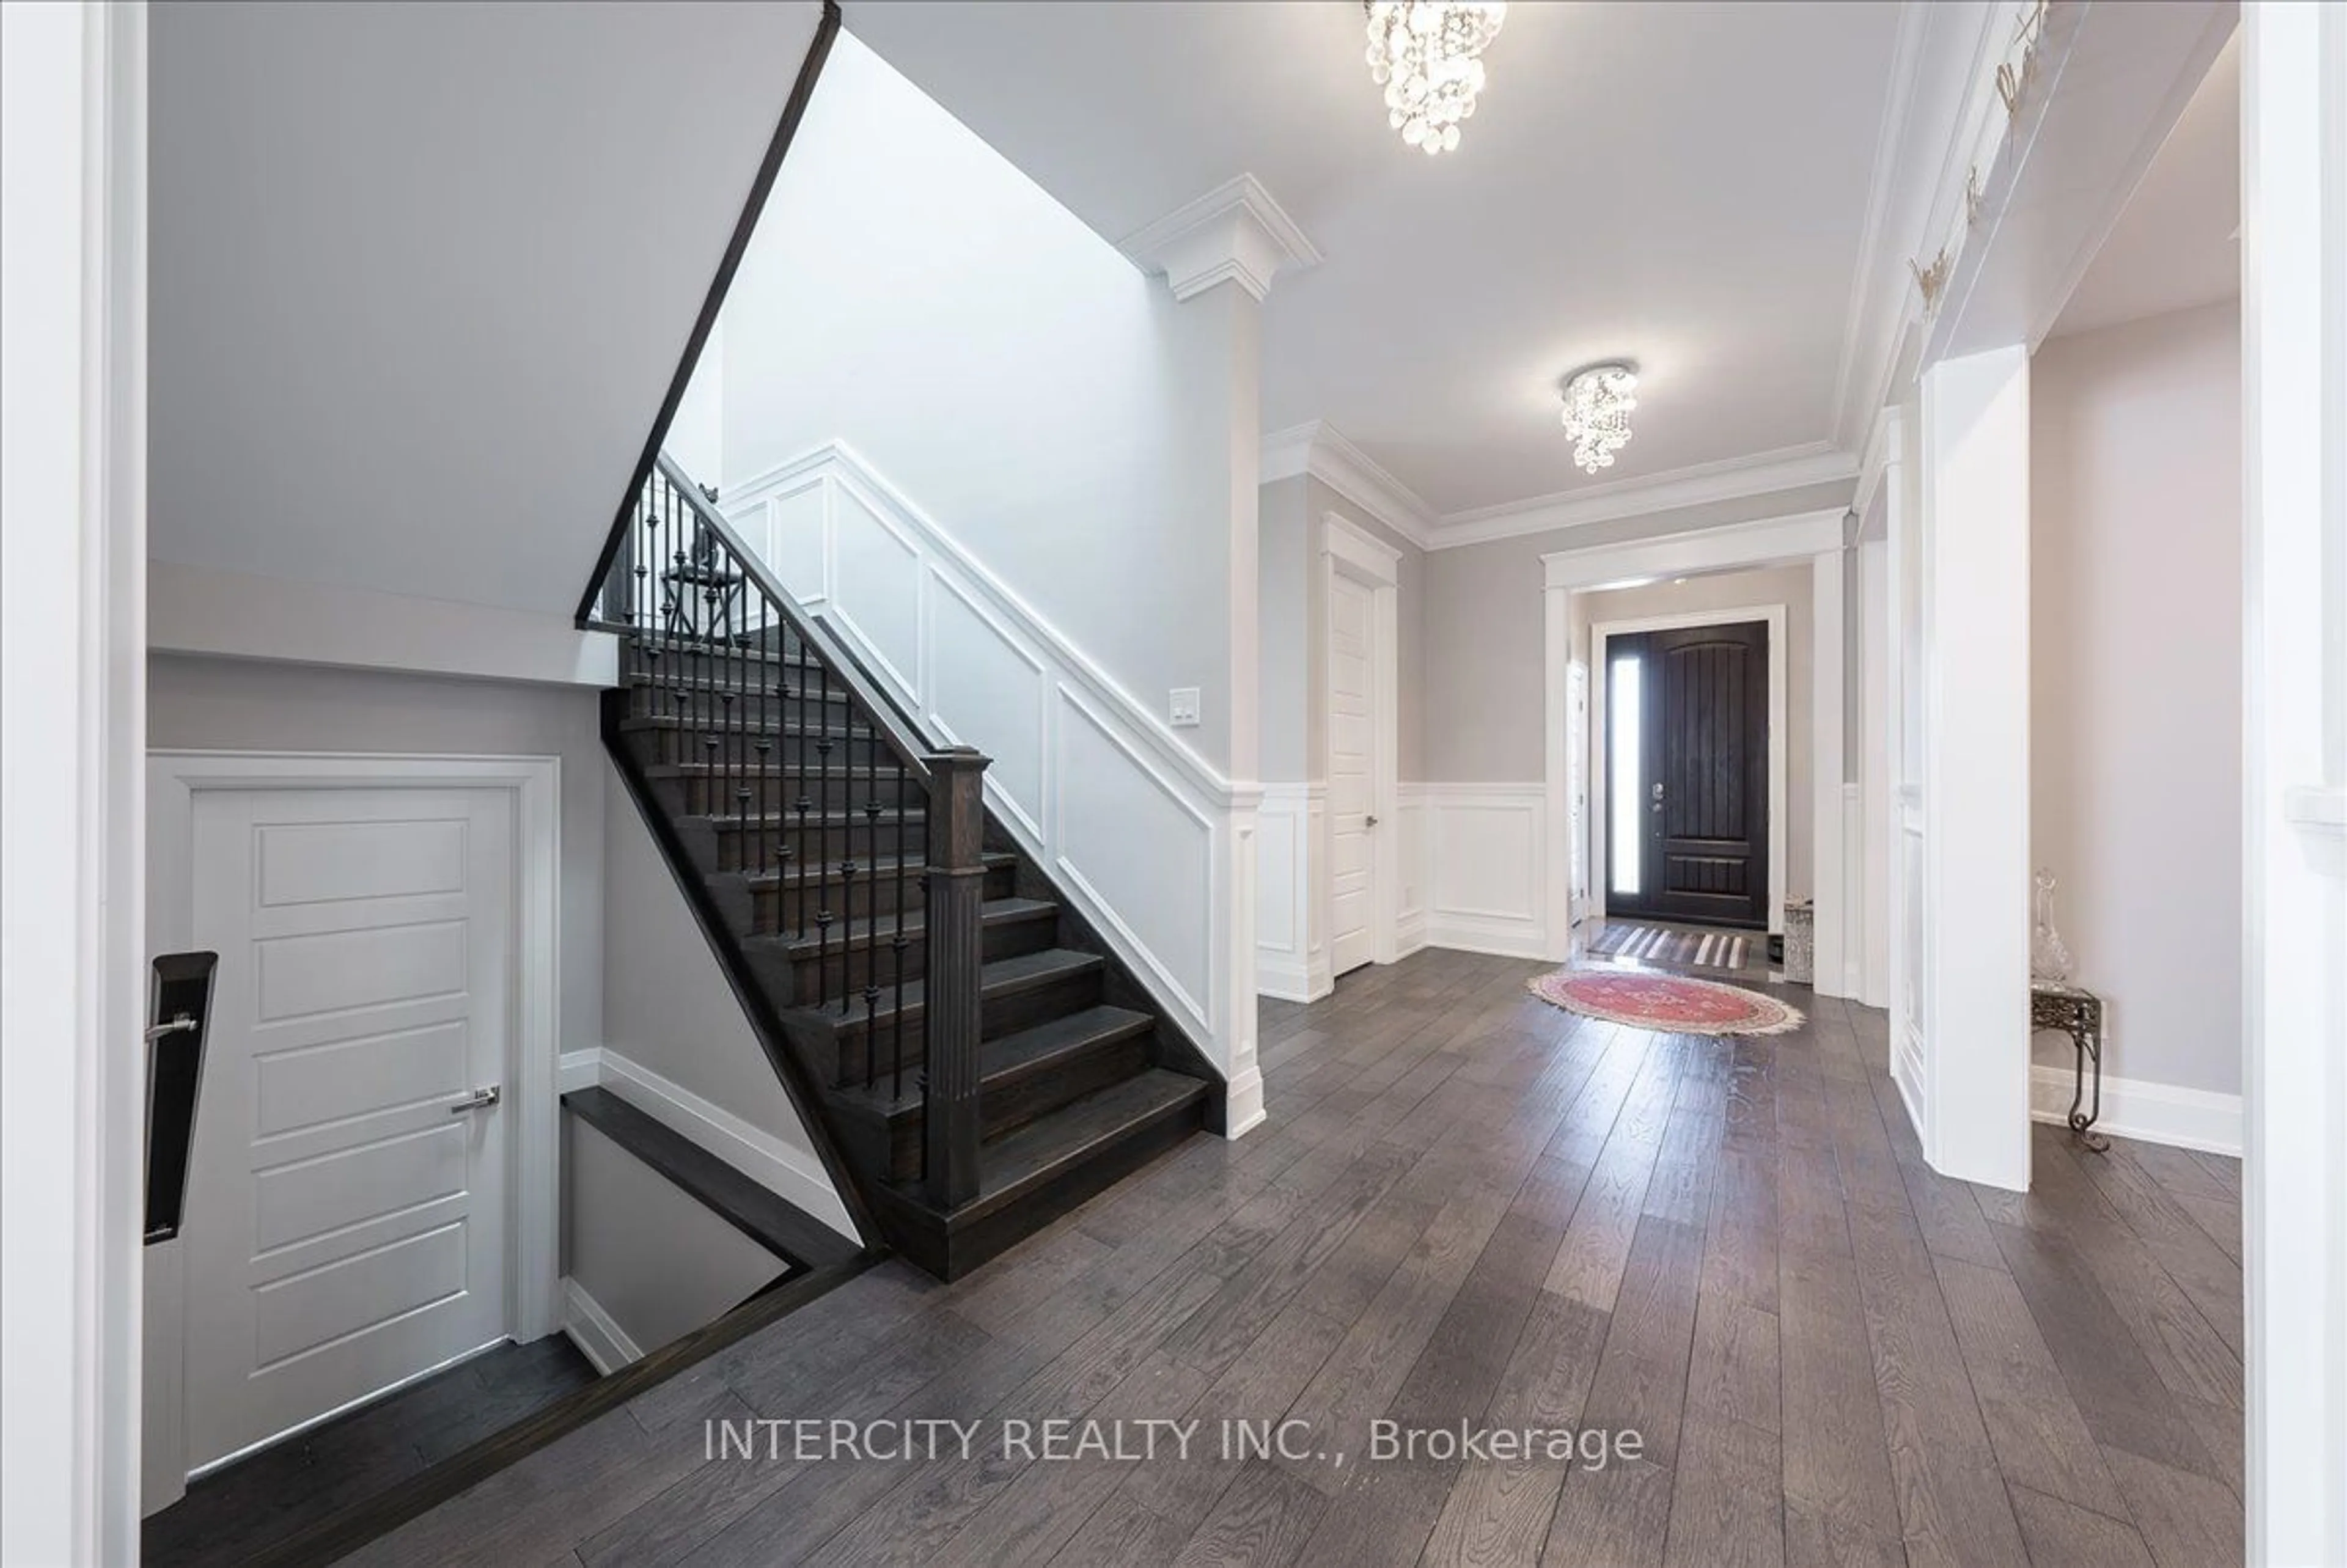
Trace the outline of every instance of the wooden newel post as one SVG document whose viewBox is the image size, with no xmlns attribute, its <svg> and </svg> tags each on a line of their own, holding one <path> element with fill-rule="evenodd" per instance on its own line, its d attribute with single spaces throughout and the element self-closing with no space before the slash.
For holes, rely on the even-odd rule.
<svg viewBox="0 0 2347 1568">
<path fill-rule="evenodd" d="M 948 1210 L 970 1201 L 978 1193 L 981 1111 L 979 1059 L 980 1027 L 981 913 L 984 889 L 982 779 L 989 759 L 969 748 L 957 748 L 927 756 L 933 781 L 928 813 L 923 1139 L 925 1184 L 931 1204 Z"/>
</svg>

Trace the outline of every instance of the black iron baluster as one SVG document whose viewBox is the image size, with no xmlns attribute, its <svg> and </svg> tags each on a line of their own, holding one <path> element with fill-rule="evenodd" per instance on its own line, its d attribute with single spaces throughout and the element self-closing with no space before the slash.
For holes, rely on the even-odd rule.
<svg viewBox="0 0 2347 1568">
<path fill-rule="evenodd" d="M 895 835 L 895 930 L 891 945 L 894 956 L 894 1013 L 892 1024 L 892 1102 L 901 1100 L 905 1032 L 905 968 L 908 940 L 907 934 L 906 868 L 908 856 L 907 819 L 907 782 L 906 770 L 900 760 L 894 767 L 897 792 Z M 872 743 L 866 748 L 873 753 L 876 765 L 878 747 Z"/>
<path fill-rule="evenodd" d="M 824 978 L 823 985 L 829 985 L 829 929 L 833 916 L 830 905 L 830 864 L 828 824 L 833 798 L 830 773 L 831 739 L 827 727 L 821 731 L 816 748 L 819 761 L 816 794 L 818 800 L 815 849 L 818 861 L 818 893 L 816 915 L 819 961 L 818 971 Z M 818 668 L 818 723 L 828 712 L 829 672 L 827 666 Z"/>
</svg>

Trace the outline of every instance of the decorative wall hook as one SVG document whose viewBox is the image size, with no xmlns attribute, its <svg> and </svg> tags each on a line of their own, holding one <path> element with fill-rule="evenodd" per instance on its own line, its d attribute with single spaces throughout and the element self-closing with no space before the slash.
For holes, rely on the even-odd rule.
<svg viewBox="0 0 2347 1568">
<path fill-rule="evenodd" d="M 1910 267 L 1922 298 L 1927 314 L 1936 310 L 1952 264 L 1952 253 L 1944 247 L 1928 267 L 1920 266 L 1911 258 Z"/>
</svg>

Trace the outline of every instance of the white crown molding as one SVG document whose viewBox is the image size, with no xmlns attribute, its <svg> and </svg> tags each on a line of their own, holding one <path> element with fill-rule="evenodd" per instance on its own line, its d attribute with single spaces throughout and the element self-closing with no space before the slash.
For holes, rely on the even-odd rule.
<svg viewBox="0 0 2347 1568">
<path fill-rule="evenodd" d="M 1265 298 L 1279 271 L 1308 269 L 1323 260 L 1317 248 L 1251 173 L 1241 174 L 1127 236 L 1118 247 L 1146 272 L 1163 274 L 1177 301 L 1184 301 L 1224 282 L 1236 282 L 1259 302 Z"/>
<path fill-rule="evenodd" d="M 1427 548 L 1443 548 L 1576 528 L 1687 507 L 1747 498 L 1822 484 L 1855 479 L 1860 468 L 1857 457 L 1823 441 L 1631 479 L 1619 480 L 1571 492 L 1447 516 Z"/>
<path fill-rule="evenodd" d="M 1870 186 L 1834 392 L 1832 426 L 1839 445 L 1856 446 L 1880 389 L 1887 384 L 1911 283 L 1905 264 L 1909 236 L 1891 232 L 1889 210 L 1895 191 L 1910 189 L 1915 173 L 1902 154 L 1907 147 L 1911 107 L 1917 99 L 1925 54 L 1923 40 L 1932 20 L 1931 6 L 1901 6 L 1887 81 L 1888 88 L 1870 169 Z"/>
<path fill-rule="evenodd" d="M 1261 451 L 1260 482 L 1268 483 L 1307 475 L 1325 483 L 1348 501 L 1422 549 L 1435 548 L 1435 537 L 1441 521 L 1431 507 L 1333 427 L 1323 421 L 1311 421 L 1266 435 Z"/>
<path fill-rule="evenodd" d="M 1545 553 L 1542 557 L 1546 589 L 1592 591 L 1644 579 L 1754 567 L 1814 557 L 1843 548 L 1847 541 L 1848 510 L 1829 508 L 1782 517 Z"/>
</svg>

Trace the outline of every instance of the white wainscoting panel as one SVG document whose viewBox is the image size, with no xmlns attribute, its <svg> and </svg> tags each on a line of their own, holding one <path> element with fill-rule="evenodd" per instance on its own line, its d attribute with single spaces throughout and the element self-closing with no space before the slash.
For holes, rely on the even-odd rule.
<svg viewBox="0 0 2347 1568">
<path fill-rule="evenodd" d="M 1317 1001 L 1334 989 L 1313 859 L 1327 805 L 1324 784 L 1266 783 L 1258 823 L 1257 989 L 1262 995 L 1290 1001 Z"/>
<path fill-rule="evenodd" d="M 1230 1080 L 1233 1130 L 1259 1119 L 1260 1081 L 1254 1059 L 1256 939 L 1235 940 L 1259 915 L 1253 880 L 1257 789 L 1225 779 L 846 445 L 835 441 L 726 491 L 720 508 L 747 540 L 763 545 L 778 579 L 834 630 L 934 740 L 987 753 L 987 797 L 1030 854 L 1060 877 L 1077 907 Z"/>
<path fill-rule="evenodd" d="M 1405 957 L 1428 945 L 1427 894 L 1429 866 L 1427 784 L 1408 782 L 1399 785 L 1397 810 L 1398 855 L 1403 884 L 1397 900 L 1397 957 Z"/>
<path fill-rule="evenodd" d="M 1423 889 L 1425 942 L 1434 946 L 1537 959 L 1546 952 L 1544 783 L 1499 784 L 1432 783 L 1413 786 L 1419 795 L 1423 851 L 1417 886 Z M 1409 906 L 1418 900 L 1405 895 L 1405 932 L 1410 925 Z"/>
</svg>

